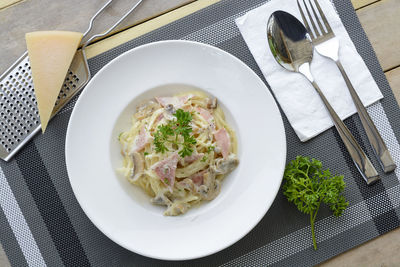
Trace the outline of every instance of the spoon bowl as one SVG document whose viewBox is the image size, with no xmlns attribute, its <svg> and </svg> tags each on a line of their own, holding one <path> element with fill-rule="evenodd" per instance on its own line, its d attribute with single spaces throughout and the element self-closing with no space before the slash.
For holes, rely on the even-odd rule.
<svg viewBox="0 0 400 267">
<path fill-rule="evenodd" d="M 273 55 L 275 59 L 281 66 L 290 71 L 299 72 L 299 67 L 306 63 L 311 63 L 313 56 L 313 46 L 309 35 L 306 29 L 300 21 L 292 15 L 283 11 L 276 11 L 269 18 L 267 29 L 268 42 Z"/>
</svg>

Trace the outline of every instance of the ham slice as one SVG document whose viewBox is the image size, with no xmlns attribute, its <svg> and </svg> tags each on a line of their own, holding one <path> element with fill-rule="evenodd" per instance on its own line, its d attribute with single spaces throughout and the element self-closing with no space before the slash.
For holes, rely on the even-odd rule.
<svg viewBox="0 0 400 267">
<path fill-rule="evenodd" d="M 190 164 L 196 161 L 204 156 L 204 153 L 201 153 L 197 154 L 193 154 L 190 156 L 186 156 L 183 161 L 184 165 Z"/>
<path fill-rule="evenodd" d="M 209 123 L 211 123 L 213 119 L 213 117 L 211 113 L 207 110 L 203 108 L 199 107 L 198 108 L 197 106 L 196 111 L 200 113 L 200 117 L 201 116 Z"/>
<path fill-rule="evenodd" d="M 135 152 L 137 152 L 141 150 L 145 147 L 148 142 L 149 144 L 150 137 L 145 128 L 145 125 L 143 125 L 139 132 L 139 134 L 136 138 L 135 140 L 135 144 L 133 150 Z"/>
<path fill-rule="evenodd" d="M 185 95 L 178 97 L 178 98 L 180 102 L 185 103 L 191 98 L 195 96 L 191 94 L 187 94 L 189 95 Z"/>
<path fill-rule="evenodd" d="M 223 158 L 227 158 L 229 154 L 230 144 L 230 138 L 228 133 L 225 128 L 222 128 L 220 129 L 214 133 L 214 135 L 217 145 L 221 150 L 221 152 L 223 156 Z"/>
<path fill-rule="evenodd" d="M 204 175 L 207 171 L 208 170 L 204 170 L 199 172 L 198 172 L 194 174 L 189 177 L 193 182 L 195 185 L 199 186 L 203 184 Z"/>
<path fill-rule="evenodd" d="M 179 158 L 177 153 L 175 153 L 163 160 L 156 163 L 152 166 L 152 169 L 166 186 L 170 188 L 171 192 L 174 185 L 175 179 L 175 172 L 177 167 L 178 159 Z"/>
</svg>

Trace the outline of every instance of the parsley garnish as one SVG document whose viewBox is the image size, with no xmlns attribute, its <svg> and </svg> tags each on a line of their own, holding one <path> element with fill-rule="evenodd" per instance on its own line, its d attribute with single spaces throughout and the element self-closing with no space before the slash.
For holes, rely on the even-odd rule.
<svg viewBox="0 0 400 267">
<path fill-rule="evenodd" d="M 190 112 L 186 112 L 179 108 L 174 115 L 175 119 L 167 121 L 167 124 L 158 126 L 158 130 L 154 134 L 154 143 L 156 152 L 163 153 L 169 151 L 165 144 L 168 142 L 176 145 L 177 146 L 182 145 L 181 149 L 178 153 L 182 158 L 186 156 L 190 156 L 193 152 L 193 147 L 197 142 L 193 135 L 191 135 L 192 131 L 192 127 L 189 125 L 192 120 L 192 116 Z M 179 136 L 183 137 L 183 143 L 178 141 Z"/>
<path fill-rule="evenodd" d="M 206 162 L 208 158 L 207 156 L 203 156 L 201 160 L 201 162 Z"/>
<path fill-rule="evenodd" d="M 148 152 L 144 152 L 144 156 L 146 156 L 150 154 Z"/>
<path fill-rule="evenodd" d="M 211 153 L 209 152 L 214 151 L 215 147 L 213 146 L 209 146 L 207 149 L 207 153 Z"/>
<path fill-rule="evenodd" d="M 317 249 L 315 237 L 314 224 L 320 205 L 322 202 L 329 206 L 331 210 L 336 217 L 340 216 L 349 204 L 341 193 L 342 193 L 345 187 L 345 183 L 342 175 L 332 175 L 329 170 L 322 170 L 322 164 L 319 160 L 313 159 L 310 161 L 308 157 L 298 156 L 285 167 L 284 177 L 285 183 L 283 186 L 283 194 L 287 197 L 288 201 L 294 203 L 297 207 L 299 211 L 310 215 L 311 230 L 314 248 L 315 250 Z"/>
<path fill-rule="evenodd" d="M 118 140 L 119 142 L 121 137 L 123 133 L 123 132 L 121 132 L 118 136 Z"/>
<path fill-rule="evenodd" d="M 164 178 L 164 180 L 165 184 L 169 185 L 169 180 L 166 178 Z"/>
</svg>

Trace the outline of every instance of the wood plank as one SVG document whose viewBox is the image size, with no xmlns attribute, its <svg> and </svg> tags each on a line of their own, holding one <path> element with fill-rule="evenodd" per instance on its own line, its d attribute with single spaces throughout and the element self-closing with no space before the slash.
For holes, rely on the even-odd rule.
<svg viewBox="0 0 400 267">
<path fill-rule="evenodd" d="M 0 266 L 3 267 L 11 267 L 10 263 L 1 244 L 0 245 Z"/>
<path fill-rule="evenodd" d="M 22 1 L 23 0 L 0 0 L 0 9 L 3 9 L 10 6 Z"/>
<path fill-rule="evenodd" d="M 0 64 L 0 75 L 26 51 L 25 37 L 25 33 L 38 30 L 67 30 L 84 32 L 87 28 L 90 19 L 93 15 L 107 0 L 88 1 L 74 0 L 65 1 L 59 0 L 28 0 L 0 10 L 0 46 L 2 49 Z M 142 3 L 140 7 L 123 22 L 114 32 L 120 31 L 135 24 L 155 16 L 193 1 L 194 0 L 147 0 Z M 118 0 L 109 7 L 97 19 L 92 32 L 97 33 L 104 31 L 118 20 L 127 9 L 132 6 L 135 1 L 129 0 Z"/>
<path fill-rule="evenodd" d="M 99 54 L 144 34 L 156 29 L 190 14 L 215 3 L 221 0 L 199 0 L 194 2 L 177 9 L 146 22 L 118 33 L 105 39 L 95 43 L 87 47 L 86 52 L 87 57 L 91 58 Z"/>
<path fill-rule="evenodd" d="M 386 77 L 387 78 L 395 96 L 398 103 L 400 104 L 400 67 L 398 67 L 385 73 Z"/>
<path fill-rule="evenodd" d="M 364 29 L 376 53 L 382 67 L 385 71 L 396 67 L 400 65 L 400 49 L 398 49 L 398 45 L 400 42 L 400 36 L 399 31 L 397 28 L 400 23 L 400 7 L 399 0 L 382 0 L 378 2 L 358 10 L 357 14 Z"/>
<path fill-rule="evenodd" d="M 376 2 L 381 1 L 379 0 L 352 0 L 353 7 L 356 9 L 359 9 L 363 7 L 373 3 Z"/>
</svg>

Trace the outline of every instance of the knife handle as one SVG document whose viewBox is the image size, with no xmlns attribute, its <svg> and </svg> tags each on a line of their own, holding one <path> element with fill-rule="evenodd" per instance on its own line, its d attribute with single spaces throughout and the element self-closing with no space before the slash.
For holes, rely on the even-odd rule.
<svg viewBox="0 0 400 267">
<path fill-rule="evenodd" d="M 366 133 L 373 150 L 379 161 L 381 166 L 385 173 L 393 171 L 397 167 L 387 147 L 367 111 L 360 99 L 352 84 L 347 75 L 340 61 L 338 60 L 335 61 L 346 83 L 350 93 L 358 112 L 361 122 Z"/>
<path fill-rule="evenodd" d="M 368 185 L 369 185 L 379 180 L 380 178 L 376 170 L 369 159 L 356 140 L 344 123 L 337 114 L 324 95 L 315 81 L 312 81 L 312 84 L 320 96 L 330 114 L 336 128 L 339 134 L 351 157 L 357 168 Z"/>
</svg>

